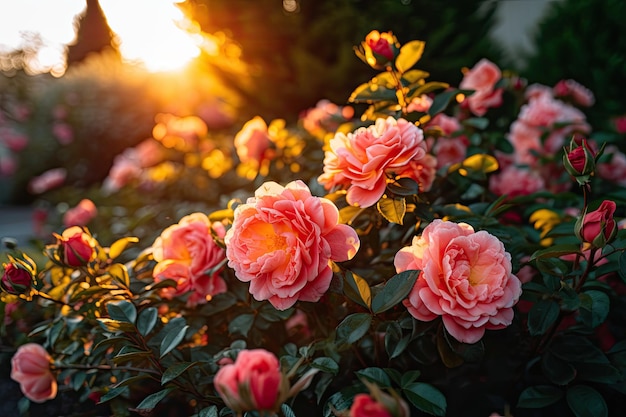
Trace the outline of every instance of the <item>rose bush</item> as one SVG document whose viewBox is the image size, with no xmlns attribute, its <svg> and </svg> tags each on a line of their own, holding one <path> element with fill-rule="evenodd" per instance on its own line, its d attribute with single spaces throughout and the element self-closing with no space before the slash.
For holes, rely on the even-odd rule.
<svg viewBox="0 0 626 417">
<path fill-rule="evenodd" d="M 428 72 L 415 68 L 426 46 L 421 40 L 400 44 L 392 33 L 372 32 L 354 52 L 376 73 L 353 91 L 345 107 L 322 101 L 292 125 L 281 119 L 265 122 L 257 117 L 229 136 L 212 132 L 196 118 L 160 114 L 151 139 L 123 153 L 100 188 L 89 195 L 99 212 L 86 227 L 62 225 L 63 211 L 49 217 L 54 239 L 42 243 L 43 255 L 30 256 L 7 239 L 0 300 L 4 303 L 3 340 L 16 355 L 14 367 L 18 376 L 26 343 L 39 343 L 36 372 L 43 385 L 24 385 L 20 410 L 28 410 L 29 401 L 54 397 L 52 388 L 73 393 L 90 408 L 94 399 L 114 416 L 150 415 L 221 416 L 444 416 L 497 414 L 530 417 L 542 414 L 609 417 L 624 404 L 626 279 L 623 181 L 611 172 L 623 157 L 622 132 L 596 132 L 587 122 L 583 108 L 594 101 L 590 91 L 570 80 L 552 87 L 532 84 L 484 59 L 465 72 L 458 86 L 428 79 Z"/>
</svg>

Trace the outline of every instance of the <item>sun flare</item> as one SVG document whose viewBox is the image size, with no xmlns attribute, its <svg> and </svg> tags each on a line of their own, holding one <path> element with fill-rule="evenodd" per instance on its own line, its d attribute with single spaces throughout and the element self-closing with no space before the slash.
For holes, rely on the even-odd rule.
<svg viewBox="0 0 626 417">
<path fill-rule="evenodd" d="M 184 68 L 194 57 L 198 56 L 200 51 L 197 42 L 194 37 L 183 29 L 185 18 L 181 10 L 170 0 L 138 0 L 122 2 L 118 0 L 101 0 L 100 4 L 107 18 L 110 27 L 120 38 L 120 51 L 126 60 L 142 64 L 150 71 L 170 71 Z"/>
</svg>

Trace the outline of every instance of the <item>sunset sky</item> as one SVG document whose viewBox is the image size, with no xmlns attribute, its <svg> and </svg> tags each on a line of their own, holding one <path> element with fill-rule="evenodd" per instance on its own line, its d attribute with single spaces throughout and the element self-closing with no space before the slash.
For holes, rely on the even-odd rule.
<svg viewBox="0 0 626 417">
<path fill-rule="evenodd" d="M 183 16 L 172 0 L 99 0 L 111 28 L 122 39 L 121 50 L 124 57 L 130 60 L 141 60 L 149 70 L 169 70 L 181 67 L 190 59 L 199 53 L 194 41 L 188 34 L 177 27 L 176 22 L 181 20 Z M 86 0 L 0 0 L 0 52 L 18 48 L 23 41 L 20 34 L 26 32 L 35 32 L 40 34 L 47 47 L 39 58 L 44 66 L 63 59 L 63 45 L 72 42 L 75 36 L 73 24 L 74 18 L 85 8 Z"/>
</svg>

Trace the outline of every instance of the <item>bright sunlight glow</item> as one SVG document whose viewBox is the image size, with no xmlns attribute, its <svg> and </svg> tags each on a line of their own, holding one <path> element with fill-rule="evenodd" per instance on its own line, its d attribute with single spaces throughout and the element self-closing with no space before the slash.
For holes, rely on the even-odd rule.
<svg viewBox="0 0 626 417">
<path fill-rule="evenodd" d="M 149 71 L 169 71 L 184 68 L 187 63 L 199 54 L 198 44 L 194 37 L 181 28 L 185 21 L 183 14 L 175 5 L 175 0 L 99 0 L 112 31 L 119 36 L 121 55 L 127 60 L 144 65 Z M 42 69 L 58 66 L 64 59 L 63 45 L 71 43 L 75 37 L 73 22 L 75 16 L 83 11 L 86 5 L 85 0 L 65 0 L 53 1 L 31 0 L 0 0 L 0 52 L 6 52 L 24 46 L 24 41 L 21 35 L 25 33 L 39 33 L 43 42 L 37 61 Z"/>
</svg>

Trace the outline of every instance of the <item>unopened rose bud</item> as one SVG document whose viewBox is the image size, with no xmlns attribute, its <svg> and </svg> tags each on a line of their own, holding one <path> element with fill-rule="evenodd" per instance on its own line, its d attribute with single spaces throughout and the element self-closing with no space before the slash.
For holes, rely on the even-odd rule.
<svg viewBox="0 0 626 417">
<path fill-rule="evenodd" d="M 575 227 L 576 235 L 584 242 L 591 243 L 593 247 L 602 248 L 614 238 L 617 232 L 617 226 L 613 216 L 616 209 L 615 202 L 608 200 L 604 200 L 596 210 L 582 215 L 578 220 Z"/>
<path fill-rule="evenodd" d="M 16 295 L 24 293 L 30 289 L 33 277 L 32 272 L 23 266 L 16 262 L 14 262 L 7 264 L 3 264 L 4 272 L 1 279 L 0 284 L 3 290 L 10 294 Z"/>
<path fill-rule="evenodd" d="M 96 252 L 95 248 L 97 243 L 87 230 L 77 226 L 73 226 L 65 230 L 62 235 L 55 235 L 57 238 L 57 253 L 59 261 L 66 266 L 75 267 L 84 266 L 96 258 Z"/>
<path fill-rule="evenodd" d="M 390 63 L 397 55 L 399 51 L 399 44 L 392 32 L 384 32 L 382 33 L 376 30 L 373 30 L 366 36 L 365 40 L 361 45 L 365 60 L 372 68 L 378 69 L 382 69 Z"/>
<path fill-rule="evenodd" d="M 596 164 L 599 154 L 595 152 L 585 138 L 580 145 L 573 138 L 570 143 L 569 152 L 566 148 L 563 158 L 563 164 L 568 173 L 574 177 L 581 186 L 588 183 L 595 170 Z"/>
</svg>

